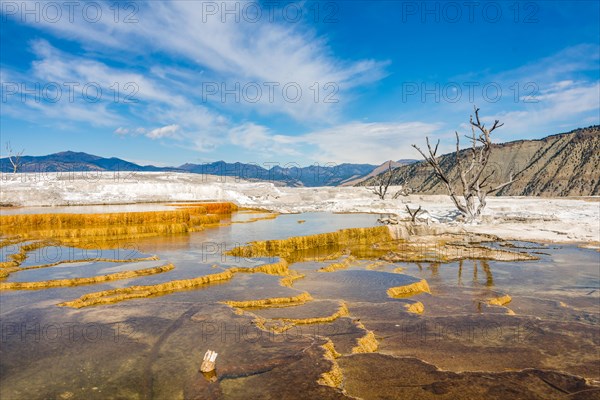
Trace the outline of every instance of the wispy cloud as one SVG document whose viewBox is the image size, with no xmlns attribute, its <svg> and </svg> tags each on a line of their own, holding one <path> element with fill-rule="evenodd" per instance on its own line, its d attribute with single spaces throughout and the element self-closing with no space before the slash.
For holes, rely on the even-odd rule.
<svg viewBox="0 0 600 400">
<path fill-rule="evenodd" d="M 180 129 L 179 125 L 174 124 L 170 125 L 157 128 L 152 130 L 147 133 L 146 136 L 152 139 L 173 138 L 177 137 L 178 132 Z"/>
<path fill-rule="evenodd" d="M 194 96 L 217 107 L 227 109 L 230 113 L 240 109 L 248 109 L 261 114 L 281 114 L 306 123 L 306 115 L 311 115 L 311 121 L 319 120 L 332 121 L 338 116 L 340 101 L 356 87 L 382 79 L 385 75 L 386 62 L 371 59 L 361 60 L 341 60 L 333 55 L 324 38 L 318 36 L 307 24 L 299 23 L 292 24 L 263 18 L 256 22 L 228 18 L 224 23 L 219 15 L 208 17 L 203 3 L 181 1 L 167 2 L 152 1 L 138 4 L 140 8 L 136 15 L 137 23 L 116 23 L 110 18 L 103 18 L 93 24 L 80 18 L 71 22 L 66 18 L 54 23 L 42 20 L 35 25 L 62 37 L 79 41 L 86 49 L 123 62 L 131 62 L 135 55 L 142 57 L 150 50 L 166 59 L 179 60 L 176 64 L 185 64 L 197 68 L 193 75 L 174 67 L 169 75 L 151 65 L 150 70 L 156 73 L 163 72 L 162 78 L 172 81 L 170 86 L 177 86 L 177 79 L 187 75 L 183 90 L 187 90 L 188 99 Z M 242 89 L 250 83 L 249 90 L 259 86 L 263 91 L 256 101 L 235 101 L 235 96 L 224 96 L 227 101 L 223 102 L 221 84 L 227 90 L 234 90 L 239 83 L 238 96 L 246 96 Z M 132 75 L 122 77 L 146 87 L 146 97 L 176 97 L 169 90 L 156 92 L 151 85 L 145 85 L 145 77 Z M 92 71 L 94 64 L 86 63 L 69 69 L 82 74 L 93 72 L 97 80 L 104 75 L 102 69 Z M 217 84 L 220 92 L 209 96 L 199 92 L 206 83 Z M 325 85 L 333 85 L 329 95 L 334 91 L 337 102 L 326 101 Z M 112 15 L 110 2 L 97 2 L 104 7 L 104 15 Z M 53 71 L 46 63 L 38 66 L 50 76 Z M 235 3 L 241 8 L 245 7 L 245 1 Z M 316 94 L 315 83 L 322 93 Z M 301 94 L 296 96 L 296 88 L 300 88 Z M 274 97 L 269 91 L 274 87 Z M 214 3 L 221 7 L 226 3 Z M 65 66 L 53 65 L 61 69 Z"/>
<path fill-rule="evenodd" d="M 556 53 L 515 68 L 503 71 L 482 71 L 466 74 L 451 79 L 458 82 L 474 82 L 478 84 L 474 100 L 464 96 L 459 103 L 442 102 L 441 115 L 445 115 L 449 112 L 472 112 L 472 103 L 480 107 L 484 122 L 490 123 L 497 118 L 506 125 L 495 133 L 497 142 L 524 138 L 534 138 L 559 132 L 565 129 L 600 123 L 600 83 L 597 72 L 600 55 L 600 46 L 593 44 L 582 44 L 566 48 Z M 494 85 L 502 90 L 498 97 L 492 89 L 490 96 L 486 98 L 482 93 L 483 85 Z M 463 122 L 458 127 L 464 130 L 468 129 L 468 115 L 464 115 Z"/>
<path fill-rule="evenodd" d="M 443 136 L 441 123 L 412 122 L 400 123 L 373 123 L 351 122 L 323 130 L 312 132 L 303 136 L 302 140 L 317 147 L 317 160 L 325 161 L 378 164 L 386 160 L 395 160 L 403 158 L 418 158 L 418 154 L 410 145 L 423 143 L 426 136 L 437 138 Z"/>
<path fill-rule="evenodd" d="M 230 131 L 230 139 L 232 144 L 241 146 L 247 149 L 267 154 L 276 154 L 283 157 L 301 155 L 308 148 L 313 161 L 324 163 L 367 163 L 378 164 L 385 160 L 405 158 L 417 158 L 417 154 L 410 145 L 414 143 L 419 144 L 424 141 L 427 135 L 435 139 L 449 135 L 441 129 L 441 124 L 437 123 L 412 122 L 402 123 L 373 123 L 351 122 L 295 136 L 276 134 L 266 127 L 254 124 L 246 124 L 235 128 Z"/>
<path fill-rule="evenodd" d="M 479 82 L 475 99 L 470 99 L 465 89 L 460 101 L 423 102 L 419 95 L 400 117 L 395 111 L 397 104 L 386 106 L 379 121 L 365 122 L 357 120 L 363 116 L 349 115 L 348 104 L 360 99 L 361 89 L 384 80 L 391 66 L 386 60 L 361 57 L 345 59 L 336 55 L 326 36 L 320 34 L 307 22 L 290 23 L 264 16 L 257 23 L 230 17 L 223 22 L 220 15 L 207 15 L 204 4 L 213 2 L 163 1 L 137 2 L 136 23 L 123 23 L 128 13 L 122 8 L 119 23 L 114 22 L 114 2 L 98 1 L 105 16 L 95 23 L 76 17 L 74 21 L 64 18 L 54 23 L 44 19 L 38 22 L 25 21 L 47 35 L 29 42 L 32 60 L 26 68 L 3 64 L 1 80 L 29 85 L 54 83 L 62 86 L 63 96 L 57 101 L 35 101 L 30 95 L 23 100 L 18 91 L 3 106 L 3 113 L 30 121 L 42 118 L 47 123 L 103 126 L 115 135 L 148 138 L 147 142 L 190 149 L 210 155 L 216 151 L 266 158 L 276 156 L 324 162 L 358 162 L 379 163 L 383 160 L 418 157 L 409 144 L 424 142 L 425 136 L 442 139 L 441 151 L 452 151 L 454 129 L 464 129 L 473 103 L 481 107 L 484 120 L 500 119 L 506 124 L 497 134 L 497 141 L 532 135 L 555 133 L 559 127 L 582 123 L 598 123 L 600 88 L 597 72 L 600 50 L 598 44 L 579 44 L 511 69 L 474 71 L 448 78 L 447 82 Z M 482 97 L 482 86 L 487 83 L 496 83 L 504 90 L 498 102 Z M 103 95 L 95 103 L 82 99 L 82 88 L 89 83 L 91 97 L 99 87 Z M 66 91 L 72 82 L 79 85 L 75 90 L 76 100 L 70 99 Z M 253 2 L 235 2 L 240 9 Z M 26 7 L 33 7 L 36 1 L 24 1 Z M 214 2 L 219 8 L 227 3 Z M 55 3 L 66 8 L 68 3 Z"/>
</svg>

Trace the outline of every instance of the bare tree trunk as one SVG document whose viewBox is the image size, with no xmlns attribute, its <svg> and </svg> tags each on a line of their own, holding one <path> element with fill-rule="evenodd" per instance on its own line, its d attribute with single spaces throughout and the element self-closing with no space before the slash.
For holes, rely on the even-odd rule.
<svg viewBox="0 0 600 400">
<path fill-rule="evenodd" d="M 388 161 L 388 169 L 385 173 L 378 175 L 374 178 L 376 182 L 376 186 L 366 188 L 378 196 L 381 200 L 385 200 L 386 195 L 389 187 L 392 182 L 394 175 L 392 167 L 392 161 Z"/>
<path fill-rule="evenodd" d="M 24 153 L 24 149 L 19 152 L 20 153 L 14 154 L 10 143 L 11 142 L 6 142 L 6 148 L 8 155 L 9 162 L 11 163 L 13 170 L 13 174 L 17 174 L 16 173 L 20 168 L 22 164 L 22 162 L 21 158 L 23 153 Z"/>
<path fill-rule="evenodd" d="M 439 140 L 433 150 L 427 136 L 426 141 L 429 154 L 424 153 L 417 145 L 412 145 L 424 158 L 427 163 L 433 168 L 435 174 L 443 183 L 456 207 L 467 220 L 471 221 L 480 217 L 486 205 L 486 198 L 488 194 L 492 194 L 514 182 L 513 175 L 510 175 L 509 181 L 495 187 L 490 186 L 487 182 L 494 174 L 495 170 L 483 177 L 484 171 L 487 167 L 492 150 L 492 143 L 490 133 L 503 125 L 497 119 L 489 130 L 480 122 L 479 109 L 474 107 L 475 120 L 471 115 L 470 122 L 472 135 L 467 137 L 471 142 L 471 146 L 461 158 L 459 134 L 455 132 L 456 140 L 455 165 L 457 169 L 462 190 L 463 200 L 460 200 L 455 191 L 453 184 L 447 172 L 441 168 L 437 154 Z M 476 129 L 480 132 L 477 136 Z"/>
<path fill-rule="evenodd" d="M 422 209 L 420 205 L 419 208 L 415 210 L 411 210 L 407 204 L 406 207 L 406 208 L 411 218 L 411 221 L 412 223 L 416 223 L 416 219 L 418 215 L 421 211 Z"/>
</svg>

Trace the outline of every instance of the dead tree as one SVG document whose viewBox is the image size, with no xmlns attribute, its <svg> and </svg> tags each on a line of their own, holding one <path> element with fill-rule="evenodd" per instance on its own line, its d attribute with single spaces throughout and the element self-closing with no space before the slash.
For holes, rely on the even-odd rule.
<svg viewBox="0 0 600 400">
<path fill-rule="evenodd" d="M 411 218 L 411 222 L 413 223 L 417 223 L 416 219 L 419 213 L 420 214 L 422 211 L 422 207 L 420 206 L 415 210 L 411 210 L 407 204 L 406 207 L 406 208 Z"/>
<path fill-rule="evenodd" d="M 15 173 L 21 168 L 22 164 L 22 154 L 24 153 L 24 149 L 14 155 L 13 150 L 11 146 L 10 141 L 6 143 L 6 149 L 8 156 L 9 157 L 7 157 L 11 164 L 13 169 L 13 173 Z"/>
<path fill-rule="evenodd" d="M 399 190 L 394 194 L 392 198 L 395 199 L 399 198 L 401 196 L 409 196 L 413 191 L 412 189 L 407 187 L 403 187 L 403 188 Z"/>
<path fill-rule="evenodd" d="M 392 161 L 388 161 L 388 170 L 385 172 L 374 177 L 375 185 L 367 187 L 367 189 L 378 196 L 381 200 L 385 200 L 385 197 L 387 193 L 388 189 L 392 182 L 394 175 L 392 167 Z"/>
<path fill-rule="evenodd" d="M 496 120 L 491 128 L 487 128 L 480 121 L 478 108 L 474 107 L 475 121 L 471 114 L 470 123 L 472 135 L 467 137 L 471 142 L 471 148 L 461 157 L 459 135 L 456 131 L 456 145 L 455 162 L 462 189 L 462 201 L 457 195 L 452 181 L 447 172 L 441 168 L 437 154 L 439 139 L 434 149 L 430 146 L 429 137 L 426 138 L 428 149 L 427 155 L 416 145 L 412 145 L 424 158 L 433 169 L 435 174 L 444 184 L 454 204 L 467 220 L 471 221 L 479 217 L 486 205 L 486 199 L 487 195 L 494 193 L 514 182 L 512 172 L 508 181 L 497 186 L 490 185 L 488 181 L 494 175 L 495 170 L 483 175 L 488 164 L 492 149 L 491 132 L 504 125 Z"/>
<path fill-rule="evenodd" d="M 401 196 L 407 196 L 414 192 L 409 186 L 408 188 L 407 183 L 409 178 L 408 173 L 408 168 L 404 168 L 396 171 L 396 178 L 397 184 L 401 185 L 401 189 L 394 193 L 392 198 L 395 199 L 399 198 Z"/>
</svg>

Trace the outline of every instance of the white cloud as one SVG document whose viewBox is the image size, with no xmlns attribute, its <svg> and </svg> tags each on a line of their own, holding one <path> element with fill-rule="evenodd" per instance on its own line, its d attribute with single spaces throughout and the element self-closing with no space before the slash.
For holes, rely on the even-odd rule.
<svg viewBox="0 0 600 400">
<path fill-rule="evenodd" d="M 412 148 L 411 144 L 423 145 L 426 136 L 430 136 L 432 140 L 450 135 L 440 130 L 441 124 L 418 122 L 396 123 L 373 123 L 352 122 L 325 129 L 311 132 L 303 135 L 293 136 L 276 134 L 266 127 L 249 123 L 230 129 L 229 139 L 232 144 L 257 152 L 283 156 L 300 156 L 306 159 L 309 152 L 311 162 L 330 163 L 366 163 L 379 164 L 385 160 L 405 158 L 419 158 L 418 153 Z M 439 151 L 452 151 L 450 145 L 446 146 L 442 144 Z"/>
<path fill-rule="evenodd" d="M 540 132 L 547 134 L 561 133 L 557 127 L 564 127 L 565 122 L 584 120 L 588 122 L 578 124 L 574 127 L 580 127 L 593 123 L 598 124 L 600 120 L 598 112 L 600 108 L 600 82 L 594 83 L 580 83 L 568 85 L 557 85 L 537 96 L 539 103 L 532 104 L 525 109 L 501 112 L 491 117 L 485 119 L 488 123 L 494 119 L 498 119 L 505 123 L 500 137 L 513 133 L 520 133 L 527 132 L 531 133 Z"/>
<path fill-rule="evenodd" d="M 174 124 L 172 125 L 165 126 L 158 128 L 154 129 L 150 131 L 145 134 L 148 138 L 152 139 L 173 138 L 177 138 L 179 129 L 180 129 L 179 125 Z"/>
<path fill-rule="evenodd" d="M 231 144 L 250 150 L 259 152 L 263 155 L 271 155 L 275 154 L 281 156 L 297 156 L 301 153 L 294 147 L 303 140 L 298 137 L 274 134 L 267 127 L 251 123 L 246 123 L 241 125 L 236 126 L 229 130 L 229 140 Z"/>
<path fill-rule="evenodd" d="M 74 94 L 76 101 L 89 90 L 89 96 L 105 102 L 117 104 L 135 104 L 141 101 L 148 101 L 169 104 L 173 106 L 180 106 L 186 101 L 183 96 L 175 94 L 169 87 L 140 73 L 129 72 L 128 70 L 110 67 L 103 63 L 84 56 L 77 56 L 69 54 L 58 49 L 45 40 L 36 40 L 31 43 L 31 49 L 38 59 L 32 62 L 31 73 L 33 79 L 42 85 L 50 83 L 59 85 L 62 91 L 61 100 L 73 101 L 67 97 L 71 89 Z M 100 91 L 96 92 L 93 87 L 99 87 Z M 90 88 L 86 90 L 86 85 Z"/>
<path fill-rule="evenodd" d="M 418 153 L 412 148 L 411 144 L 423 145 L 426 135 L 434 139 L 442 136 L 441 124 L 420 122 L 394 123 L 372 123 L 352 122 L 330 128 L 310 133 L 303 136 L 303 140 L 317 147 L 317 160 L 324 162 L 335 162 L 368 163 L 378 164 L 386 160 L 406 158 L 410 159 L 419 158 Z M 441 152 L 445 148 L 440 147 Z"/>
<path fill-rule="evenodd" d="M 243 18 L 237 23 L 231 16 L 224 24 L 219 15 L 207 17 L 202 3 L 182 1 L 167 2 L 153 1 L 138 4 L 137 23 L 115 23 L 112 17 L 113 11 L 109 2 L 96 2 L 102 5 L 104 17 L 94 24 L 77 17 L 72 23 L 65 17 L 54 23 L 42 19 L 35 27 L 42 27 L 70 40 L 78 40 L 89 51 L 126 62 L 134 60 L 136 55 L 147 55 L 150 48 L 154 54 L 176 58 L 193 67 L 194 75 L 172 68 L 167 70 L 148 65 L 158 79 L 169 80 L 176 87 L 184 78 L 187 96 L 197 95 L 202 82 L 209 80 L 230 87 L 236 84 L 256 83 L 261 86 L 269 81 L 279 83 L 279 92 L 286 83 L 297 83 L 304 91 L 298 102 L 287 101 L 280 91 L 273 102 L 265 92 L 257 102 L 243 101 L 216 105 L 234 112 L 245 109 L 265 114 L 285 115 L 307 123 L 306 115 L 311 115 L 310 120 L 334 121 L 342 103 L 353 88 L 382 79 L 385 75 L 385 62 L 368 59 L 358 60 L 342 60 L 335 57 L 324 38 L 317 36 L 309 24 L 272 21 L 265 15 L 256 24 Z M 93 62 L 73 63 L 61 66 L 55 61 L 54 65 L 40 64 L 39 68 L 50 75 L 66 67 L 83 75 L 93 75 L 95 80 L 113 77 Z M 142 75 L 121 73 L 121 79 L 138 82 L 142 96 L 158 101 L 166 101 L 165 97 L 172 96 L 171 90 L 158 90 L 147 82 Z M 324 102 L 324 86 L 329 83 L 337 84 L 339 103 Z M 36 51 L 45 58 L 52 58 L 54 54 L 42 45 Z M 310 89 L 317 82 L 321 89 L 316 102 L 314 92 Z M 246 2 L 235 2 L 243 10 Z M 218 8 L 226 3 L 215 2 Z M 37 2 L 31 0 L 31 8 Z M 63 15 L 69 15 L 66 7 Z M 147 86 L 142 93 L 142 86 Z"/>
<path fill-rule="evenodd" d="M 453 131 L 445 128 L 467 122 L 471 107 L 464 92 L 460 104 L 418 104 L 420 108 L 428 107 L 429 123 L 422 117 L 404 117 L 402 121 L 419 120 L 424 122 L 344 122 L 341 112 L 356 88 L 382 79 L 386 74 L 386 62 L 369 59 L 345 60 L 335 57 L 325 37 L 318 36 L 307 24 L 270 22 L 265 17 L 258 23 L 234 22 L 231 18 L 223 24 L 217 16 L 203 22 L 202 3 L 181 1 L 167 2 L 154 1 L 139 3 L 138 24 L 115 23 L 112 17 L 111 3 L 101 1 L 105 17 L 95 24 L 77 18 L 73 23 L 64 18 L 56 24 L 43 20 L 34 27 L 48 30 L 66 39 L 79 41 L 86 55 L 77 56 L 58 49 L 45 40 L 34 40 L 30 46 L 37 58 L 27 72 L 16 78 L 20 82 L 59 82 L 98 83 L 104 94 L 101 102 L 93 104 L 64 101 L 55 104 L 29 102 L 3 104 L 3 111 L 13 115 L 20 111 L 23 118 L 34 119 L 40 114 L 56 121 L 71 121 L 107 126 L 119 135 L 143 135 L 151 139 L 171 139 L 174 145 L 207 153 L 231 145 L 250 153 L 284 155 L 327 162 L 360 162 L 379 163 L 386 159 L 415 158 L 419 156 L 410 144 L 423 144 L 426 136 L 443 138 L 440 151 L 453 151 Z M 500 139 L 512 133 L 526 134 L 548 128 L 547 133 L 556 133 L 556 127 L 571 121 L 597 121 L 599 87 L 597 79 L 586 77 L 586 73 L 598 70 L 598 48 L 595 44 L 571 47 L 551 56 L 508 71 L 479 73 L 456 79 L 460 81 L 499 82 L 504 90 L 502 102 L 495 103 L 478 102 L 485 120 L 497 118 L 505 122 L 505 127 L 498 131 Z M 202 98 L 202 82 L 225 83 L 229 89 L 236 84 L 275 82 L 279 84 L 274 101 L 270 101 L 266 89 L 257 103 L 246 101 L 221 103 L 219 94 L 206 101 Z M 252 121 L 254 113 L 264 116 L 290 117 L 309 130 L 306 134 L 290 135 Z M 528 93 L 522 92 L 515 103 L 509 89 L 516 81 L 521 87 L 528 82 L 535 82 L 540 90 L 534 95 L 538 103 L 526 103 Z M 304 91 L 298 102 L 290 102 L 283 98 L 281 91 L 283 84 L 296 82 Z M 334 82 L 338 89 L 338 103 L 326 103 L 324 84 Z M 127 104 L 113 101 L 115 83 L 119 83 L 119 101 L 132 94 L 137 103 Z M 310 89 L 316 82 L 321 90 L 317 99 Z M 329 127 L 315 130 L 314 126 Z M 2 83 L 6 73 L 3 67 Z"/>
<path fill-rule="evenodd" d="M 583 126 L 600 123 L 600 82 L 597 78 L 597 72 L 600 55 L 598 45 L 580 44 L 562 50 L 554 54 L 528 63 L 516 68 L 495 73 L 477 73 L 464 75 L 453 79 L 463 82 L 478 82 L 481 88 L 484 84 L 493 83 L 502 88 L 502 96 L 499 102 L 486 101 L 482 96 L 475 99 L 475 104 L 481 108 L 482 120 L 489 124 L 498 119 L 506 125 L 494 133 L 496 142 L 519 139 L 538 138 Z M 454 114 L 466 112 L 461 128 L 465 133 L 470 129 L 468 125 L 468 113 L 472 113 L 472 104 L 467 108 L 467 100 L 457 104 L 443 104 L 446 111 Z"/>
</svg>

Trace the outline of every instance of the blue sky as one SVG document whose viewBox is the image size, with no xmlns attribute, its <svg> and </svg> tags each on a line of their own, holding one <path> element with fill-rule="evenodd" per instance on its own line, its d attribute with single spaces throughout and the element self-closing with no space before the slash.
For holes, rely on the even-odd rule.
<svg viewBox="0 0 600 400">
<path fill-rule="evenodd" d="M 467 121 L 475 103 L 486 121 L 500 119 L 506 125 L 494 133 L 496 142 L 544 136 L 600 123 L 600 11 L 598 1 L 450 2 L 393 1 L 249 2 L 156 1 L 138 2 L 29 2 L 1 1 L 1 140 L 33 156 L 68 150 L 81 151 L 104 156 L 115 156 L 144 164 L 179 165 L 185 162 L 199 163 L 219 160 L 303 165 L 350 162 L 378 164 L 388 159 L 419 158 L 411 143 L 423 144 L 426 135 L 441 140 L 443 151 L 452 151 L 455 130 L 467 133 Z"/>
</svg>

